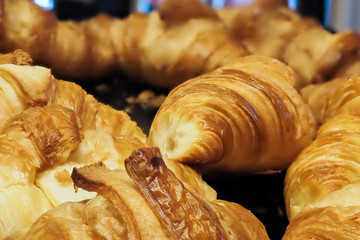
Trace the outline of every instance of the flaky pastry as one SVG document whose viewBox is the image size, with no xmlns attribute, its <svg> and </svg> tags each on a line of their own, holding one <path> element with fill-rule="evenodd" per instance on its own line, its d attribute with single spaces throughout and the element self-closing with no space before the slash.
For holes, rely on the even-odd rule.
<svg viewBox="0 0 360 240">
<path fill-rule="evenodd" d="M 264 226 L 252 213 L 235 203 L 218 200 L 214 189 L 204 182 L 200 174 L 189 166 L 162 157 L 156 148 L 147 148 L 147 137 L 125 112 L 114 109 L 97 101 L 94 97 L 88 94 L 77 84 L 54 78 L 49 69 L 26 64 L 15 65 L 13 57 L 3 56 L 4 62 L 0 66 L 0 85 L 5 90 L 1 99 L 3 125 L 0 129 L 0 152 L 1 157 L 0 191 L 0 239 L 7 239 L 78 239 L 163 239 L 186 238 L 202 239 L 211 237 L 225 239 L 269 239 Z M 177 212 L 169 212 L 168 205 Z M 156 187 L 157 179 L 162 183 Z M 147 191 L 152 191 L 152 196 L 148 195 Z M 152 204 L 156 200 L 158 208 Z M 153 176 L 156 180 L 151 182 Z M 130 158 L 124 161 L 131 154 Z"/>
<path fill-rule="evenodd" d="M 239 205 L 235 203 L 214 199 L 209 199 L 203 196 L 196 190 L 187 188 L 183 181 L 178 178 L 176 173 L 168 168 L 158 149 L 154 148 L 141 148 L 133 152 L 125 161 L 125 170 L 111 170 L 100 164 L 89 165 L 79 168 L 75 168 L 72 175 L 75 185 L 89 191 L 94 191 L 99 194 L 88 201 L 78 202 L 70 202 L 62 204 L 41 216 L 22 239 L 51 239 L 55 236 L 59 239 L 164 239 L 269 239 L 264 227 L 254 215 Z"/>
<path fill-rule="evenodd" d="M 145 145 L 147 137 L 125 112 L 116 110 L 95 100 L 93 96 L 89 95 L 77 85 L 73 83 L 55 79 L 48 68 L 32 66 L 27 54 L 19 51 L 0 57 L 0 84 L 1 88 L 0 109 L 0 150 L 1 160 L 0 193 L 1 197 L 0 212 L 0 239 L 14 239 L 23 234 L 41 214 L 55 206 L 66 201 L 87 199 L 94 196 L 85 191 L 75 194 L 70 174 L 73 166 L 79 167 L 94 162 L 103 161 L 111 167 L 122 166 L 121 162 L 130 154 L 132 150 Z"/>
<path fill-rule="evenodd" d="M 202 169 L 212 169 L 231 171 L 256 171 L 277 170 L 286 168 L 297 154 L 313 140 L 317 127 L 312 113 L 309 107 L 303 100 L 296 89 L 297 79 L 293 71 L 285 64 L 280 61 L 270 57 L 252 55 L 241 58 L 212 72 L 187 81 L 172 90 L 165 100 L 153 120 L 148 138 L 150 145 L 159 147 L 164 155 L 171 159 L 189 164 L 200 165 Z"/>
<path fill-rule="evenodd" d="M 360 206 L 358 201 L 360 194 L 359 180 L 360 168 L 359 150 L 360 134 L 359 128 L 360 120 L 359 103 L 360 105 L 359 90 L 360 78 L 343 79 L 341 84 L 331 92 L 323 109 L 323 124 L 319 129 L 315 140 L 306 148 L 300 154 L 287 170 L 284 193 L 287 212 L 290 223 L 283 239 L 312 239 L 316 238 L 327 239 L 356 239 L 360 238 L 359 223 L 359 212 Z"/>
</svg>

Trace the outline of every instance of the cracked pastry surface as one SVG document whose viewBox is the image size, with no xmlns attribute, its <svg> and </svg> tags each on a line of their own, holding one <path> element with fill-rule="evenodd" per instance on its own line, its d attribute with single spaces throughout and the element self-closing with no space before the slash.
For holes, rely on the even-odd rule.
<svg viewBox="0 0 360 240">
<path fill-rule="evenodd" d="M 264 227 L 254 215 L 238 204 L 216 199 L 208 199 L 192 189 L 187 188 L 183 181 L 177 178 L 177 174 L 168 168 L 158 149 L 154 148 L 141 148 L 134 151 L 125 161 L 125 169 L 110 170 L 101 164 L 94 164 L 74 169 L 72 175 L 75 185 L 86 190 L 98 192 L 97 196 L 87 201 L 79 202 L 70 202 L 62 204 L 41 216 L 22 239 L 51 239 L 54 235 L 62 239 L 76 239 L 80 237 L 84 239 L 96 239 L 100 236 L 105 239 L 234 239 L 269 239 Z M 100 217 L 105 220 L 97 221 Z"/>
</svg>

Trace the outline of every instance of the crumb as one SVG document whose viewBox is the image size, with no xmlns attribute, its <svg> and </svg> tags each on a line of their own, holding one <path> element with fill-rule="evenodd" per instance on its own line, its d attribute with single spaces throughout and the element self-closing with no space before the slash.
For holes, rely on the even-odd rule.
<svg viewBox="0 0 360 240">
<path fill-rule="evenodd" d="M 129 97 L 126 99 L 129 104 L 140 104 L 143 109 L 152 109 L 160 107 L 161 105 L 164 101 L 166 96 L 163 94 L 157 95 L 153 92 L 149 90 L 144 90 L 136 97 Z"/>
</svg>

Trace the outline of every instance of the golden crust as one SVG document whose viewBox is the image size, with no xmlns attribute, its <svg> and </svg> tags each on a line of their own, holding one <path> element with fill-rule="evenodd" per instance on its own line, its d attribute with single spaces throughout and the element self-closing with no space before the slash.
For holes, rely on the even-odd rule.
<svg viewBox="0 0 360 240">
<path fill-rule="evenodd" d="M 1 165 L 0 190 L 2 197 L 0 211 L 5 214 L 1 214 L 0 219 L 2 230 L 0 233 L 0 238 L 5 238 L 12 239 L 18 236 L 25 231 L 35 221 L 38 216 L 52 207 L 52 206 L 43 191 L 34 185 L 37 170 L 66 160 L 72 150 L 76 148 L 80 141 L 80 135 L 74 119 L 74 114 L 69 110 L 56 105 L 49 107 L 37 107 L 29 108 L 9 121 L 1 131 L 0 144 Z"/>
<path fill-rule="evenodd" d="M 0 57 L 0 64 L 6 64 L 25 65 L 33 65 L 33 61 L 30 55 L 26 52 L 20 49 L 19 49 L 7 54 L 1 54 Z"/>
<path fill-rule="evenodd" d="M 142 148 L 134 151 L 125 161 L 125 166 L 127 173 L 140 190 L 150 207 L 170 236 L 175 239 L 192 239 L 217 238 L 221 239 L 226 238 L 226 233 L 217 216 L 215 210 L 211 204 L 199 195 L 188 190 L 180 180 L 176 178 L 175 174 L 165 165 L 160 152 L 158 148 Z"/>
<path fill-rule="evenodd" d="M 167 158 L 186 163 L 202 165 L 202 169 L 213 168 L 230 171 L 260 171 L 280 169 L 287 167 L 296 155 L 313 140 L 316 129 L 316 125 L 312 113 L 295 89 L 296 81 L 296 76 L 285 64 L 273 58 L 261 56 L 247 56 L 205 75 L 187 81 L 171 91 L 157 113 L 152 124 L 149 135 L 149 143 L 160 148 L 163 153 Z M 162 126 L 169 126 L 165 130 Z"/>
<path fill-rule="evenodd" d="M 334 77 L 340 77 L 340 74 L 335 74 L 335 69 L 343 63 L 351 54 L 353 52 L 358 50 L 360 46 L 360 34 L 356 32 L 348 30 L 333 34 L 321 28 L 315 28 L 304 32 L 296 37 L 287 48 L 283 58 L 299 75 L 303 81 L 303 85 L 316 82 L 323 82 Z M 351 67 L 351 63 L 347 66 L 343 65 L 343 72 L 347 68 Z"/>
<path fill-rule="evenodd" d="M 358 117 L 346 115 L 341 117 L 332 119 L 321 126 L 314 142 L 302 152 L 288 169 L 285 181 L 285 200 L 288 211 L 288 215 L 291 220 L 302 208 L 308 204 L 316 201 L 321 197 L 329 192 L 337 190 L 352 182 L 356 181 L 359 170 L 358 169 L 359 160 L 356 154 L 360 149 L 358 128 L 359 121 Z"/>
<path fill-rule="evenodd" d="M 330 82 L 309 87 L 309 99 L 314 100 L 323 93 L 325 100 L 319 104 L 321 110 L 318 115 L 323 123 L 319 129 L 315 140 L 301 152 L 295 161 L 291 164 L 286 173 L 284 195 L 288 217 L 290 222 L 283 239 L 358 239 L 360 233 L 357 229 L 359 225 L 359 205 L 358 201 L 360 193 L 359 177 L 360 171 L 359 167 L 360 162 L 359 155 L 360 149 L 359 140 L 360 134 L 359 130 L 360 118 L 359 106 L 360 100 L 358 92 L 359 78 L 355 77 L 351 78 L 343 77 Z M 325 89 L 330 90 L 326 94 Z"/>
<path fill-rule="evenodd" d="M 161 157 L 159 150 L 154 148 L 141 148 L 134 151 L 125 161 L 126 171 L 118 169 L 110 170 L 100 163 L 74 168 L 72 175 L 75 185 L 88 191 L 94 191 L 98 193 L 96 197 L 80 202 L 69 202 L 61 204 L 42 215 L 21 239 L 52 239 L 54 235 L 61 239 L 97 239 L 101 238 L 109 239 L 207 239 L 212 236 L 216 239 L 269 239 L 263 225 L 252 213 L 237 204 L 215 199 L 210 200 L 200 195 L 198 191 L 186 187 L 183 181 L 175 176 L 176 172 L 168 169 Z"/>
<path fill-rule="evenodd" d="M 329 100 L 340 85 L 342 85 L 346 80 L 345 76 L 340 78 L 337 78 L 327 82 L 315 84 L 311 84 L 301 89 L 301 94 L 304 99 L 309 105 L 319 125 L 320 125 L 324 122 L 326 109 L 328 105 Z"/>
<path fill-rule="evenodd" d="M 353 207 L 329 207 L 314 209 L 301 213 L 294 218 L 287 229 L 285 235 L 283 236 L 283 240 L 300 239 L 358 239 L 360 236 L 359 226 L 360 222 L 360 209 L 358 205 Z"/>
</svg>

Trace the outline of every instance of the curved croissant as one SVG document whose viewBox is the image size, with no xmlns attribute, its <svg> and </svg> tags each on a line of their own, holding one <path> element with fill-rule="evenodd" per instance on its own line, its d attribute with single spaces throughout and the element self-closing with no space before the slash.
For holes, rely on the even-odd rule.
<svg viewBox="0 0 360 240">
<path fill-rule="evenodd" d="M 51 239 L 55 236 L 59 239 L 190 239 L 269 239 L 264 227 L 255 216 L 237 204 L 216 199 L 207 199 L 197 192 L 187 188 L 174 172 L 167 167 L 158 149 L 154 148 L 141 148 L 133 152 L 125 162 L 125 170 L 109 170 L 101 164 L 88 165 L 80 168 L 75 168 L 72 174 L 72 178 L 76 186 L 89 191 L 95 191 L 99 195 L 87 201 L 79 202 L 70 202 L 62 204 L 41 216 L 22 239 Z"/>
<path fill-rule="evenodd" d="M 322 82 L 342 76 L 352 76 L 359 73 L 359 64 L 360 34 L 354 31 L 347 30 L 336 33 L 332 33 L 312 19 L 307 18 L 300 15 L 286 6 L 285 1 L 277 0 L 258 0 L 247 6 L 231 7 L 218 10 L 218 14 L 228 28 L 232 36 L 247 47 L 252 54 L 260 54 L 275 57 L 289 64 L 296 72 L 300 78 L 302 87 L 317 82 Z"/>
<path fill-rule="evenodd" d="M 293 71 L 283 63 L 271 57 L 259 56 L 254 55 L 241 58 L 212 72 L 187 81 L 172 90 L 165 100 L 156 115 L 151 126 L 148 140 L 150 145 L 159 147 L 164 155 L 171 159 L 189 164 L 201 165 L 205 168 L 230 171 L 257 171 L 276 170 L 286 168 L 297 154 L 312 141 L 316 131 L 316 124 L 310 108 L 304 102 L 296 89 L 297 79 Z"/>
<path fill-rule="evenodd" d="M 360 206 L 357 200 L 360 193 L 359 181 L 360 165 L 359 153 L 360 149 L 359 114 L 360 94 L 359 90 L 360 78 L 351 78 L 343 82 L 333 93 L 330 97 L 325 108 L 325 116 L 323 125 L 319 128 L 316 138 L 312 144 L 301 153 L 288 169 L 285 180 L 285 201 L 290 224 L 283 239 L 298 239 L 300 235 L 302 239 L 308 239 L 315 236 L 331 239 L 356 239 L 360 237 L 359 224 L 359 210 Z M 306 232 L 306 238 L 300 232 L 299 227 Z"/>
<path fill-rule="evenodd" d="M 301 89 L 301 94 L 304 99 L 309 105 L 319 125 L 321 125 L 325 120 L 325 114 L 327 105 L 329 100 L 334 93 L 343 83 L 347 81 L 347 77 L 340 77 L 331 80 L 324 83 L 320 83 L 312 84 L 306 86 Z"/>
<path fill-rule="evenodd" d="M 334 34 L 320 28 L 314 28 L 300 34 L 290 43 L 285 52 L 283 58 L 299 75 L 301 78 L 304 86 L 316 82 L 324 82 L 341 76 L 345 77 L 349 77 L 360 74 L 356 67 L 359 63 L 359 58 L 358 54 L 360 47 L 360 34 L 354 31 L 348 30 L 339 32 Z"/>
<path fill-rule="evenodd" d="M 241 45 L 233 41 L 215 12 L 208 6 L 202 2 L 189 0 L 180 4 L 174 0 L 165 1 L 159 8 L 148 15 L 138 13 L 134 13 L 125 19 L 115 18 L 102 14 L 90 19 L 79 22 L 69 21 L 58 21 L 54 13 L 45 11 L 30 1 L 22 0 L 2 0 L 0 45 L 2 51 L 7 52 L 20 48 L 28 51 L 36 63 L 48 66 L 59 76 L 76 79 L 87 79 L 104 77 L 117 69 L 130 77 L 160 88 L 171 88 L 185 80 L 214 69 L 236 58 L 247 54 L 247 50 Z"/>
<path fill-rule="evenodd" d="M 320 125 L 325 122 L 333 116 L 333 114 L 345 104 L 358 95 L 359 81 L 359 76 L 354 74 L 353 77 L 344 76 L 336 78 L 324 83 L 314 84 L 309 85 L 301 89 L 301 94 L 312 110 L 317 120 Z"/>
<path fill-rule="evenodd" d="M 227 7 L 217 10 L 217 13 L 229 30 L 230 34 L 238 41 L 245 45 L 249 51 L 253 54 L 270 56 L 280 59 L 282 58 L 289 43 L 301 32 L 314 27 L 320 27 L 317 22 L 309 18 L 304 18 L 296 12 L 288 8 L 286 1 L 280 0 L 256 0 L 250 4 L 242 6 L 233 6 Z"/>
</svg>

